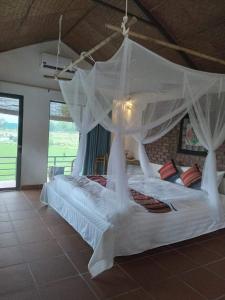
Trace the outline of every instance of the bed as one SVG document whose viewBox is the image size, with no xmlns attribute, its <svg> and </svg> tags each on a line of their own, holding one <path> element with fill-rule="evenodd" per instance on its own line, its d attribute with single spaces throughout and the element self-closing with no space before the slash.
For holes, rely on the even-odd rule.
<svg viewBox="0 0 225 300">
<path fill-rule="evenodd" d="M 140 174 L 129 175 L 129 187 L 136 190 L 141 193 L 147 194 L 166 203 L 172 207 L 171 212 L 157 214 L 149 213 L 145 208 L 133 201 L 130 201 L 130 205 L 127 211 L 117 211 L 116 200 L 112 191 L 91 180 L 84 176 L 76 177 L 60 175 L 54 177 L 52 181 L 44 185 L 41 195 L 41 201 L 56 210 L 75 230 L 79 232 L 83 239 L 92 247 L 94 251 L 88 266 L 90 272 L 93 277 L 110 268 L 113 266 L 114 257 L 136 254 L 147 250 L 181 241 L 202 235 L 225 227 L 225 223 L 216 223 L 211 216 L 206 200 L 207 195 L 205 192 L 187 188 L 181 185 L 168 182 L 155 177 L 147 178 Z M 225 197 L 220 194 L 224 210 L 225 208 Z"/>
</svg>

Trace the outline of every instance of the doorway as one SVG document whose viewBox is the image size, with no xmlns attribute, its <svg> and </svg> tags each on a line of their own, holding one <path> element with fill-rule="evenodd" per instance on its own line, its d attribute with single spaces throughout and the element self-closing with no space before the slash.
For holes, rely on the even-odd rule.
<svg viewBox="0 0 225 300">
<path fill-rule="evenodd" d="M 21 183 L 21 166 L 22 144 L 22 134 L 23 112 L 23 96 L 8 94 L 0 93 L 0 190 L 20 189 Z"/>
<path fill-rule="evenodd" d="M 49 132 L 48 162 L 48 175 L 47 173 L 48 180 L 52 178 L 55 175 L 63 174 L 70 175 L 72 170 L 72 166 L 75 159 L 77 155 L 79 144 L 79 132 L 76 127 L 71 117 L 68 109 L 67 104 L 57 101 L 51 101 L 50 104 Z"/>
</svg>

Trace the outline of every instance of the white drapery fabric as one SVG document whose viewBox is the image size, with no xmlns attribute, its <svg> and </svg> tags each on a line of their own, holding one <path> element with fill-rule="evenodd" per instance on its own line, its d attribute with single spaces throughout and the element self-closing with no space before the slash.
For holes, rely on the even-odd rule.
<svg viewBox="0 0 225 300">
<path fill-rule="evenodd" d="M 208 153 L 204 166 L 202 184 L 201 189 L 208 191 L 210 204 L 213 207 L 216 214 L 220 220 L 223 218 L 222 212 L 223 212 L 217 186 L 216 163 L 216 157 L 215 150 L 224 142 L 225 138 L 225 93 L 223 92 L 225 80 L 221 78 L 215 81 L 210 88 L 207 94 L 203 96 L 196 102 L 194 102 L 192 107 L 189 112 L 190 119 L 195 132 L 199 140 L 203 146 L 207 149 Z M 190 91 L 192 86 L 189 86 Z"/>
<path fill-rule="evenodd" d="M 219 141 L 215 136 L 222 129 L 225 123 L 223 115 L 218 109 L 214 109 L 211 118 L 207 118 L 210 108 L 206 111 L 200 111 L 199 107 L 203 108 L 208 105 L 211 96 L 211 108 L 215 103 L 224 103 L 224 87 L 222 83 L 225 77 L 224 75 L 206 73 L 193 70 L 177 65 L 166 60 L 148 50 L 126 37 L 121 47 L 111 59 L 105 62 L 96 62 L 90 72 L 78 69 L 72 81 L 68 82 L 61 81 L 60 86 L 65 100 L 69 106 L 72 118 L 81 132 L 81 140 L 79 154 L 75 163 L 73 175 L 77 175 L 81 172 L 85 153 L 86 135 L 95 125 L 100 124 L 114 135 L 109 159 L 108 172 L 108 187 L 115 191 L 119 209 L 123 210 L 128 208 L 130 200 L 125 169 L 125 161 L 123 143 L 123 136 L 132 135 L 139 143 L 139 149 L 141 165 L 146 176 L 152 176 L 152 171 L 143 144 L 155 141 L 164 135 L 177 124 L 188 111 L 192 112 L 191 119 L 199 137 L 203 144 L 209 151 L 209 158 L 203 173 L 204 183 L 208 173 L 216 170 L 212 159 L 214 151 L 224 139 L 224 134 L 220 134 Z M 219 216 L 219 203 L 216 199 L 216 192 L 213 187 L 203 184 L 209 194 L 209 202 L 215 216 Z M 212 130 L 213 122 L 213 117 L 220 120 L 211 134 L 199 130 L 199 124 L 207 123 L 208 130 Z M 211 88 L 216 82 L 220 82 L 220 90 Z M 112 112 L 111 117 L 108 115 Z"/>
</svg>

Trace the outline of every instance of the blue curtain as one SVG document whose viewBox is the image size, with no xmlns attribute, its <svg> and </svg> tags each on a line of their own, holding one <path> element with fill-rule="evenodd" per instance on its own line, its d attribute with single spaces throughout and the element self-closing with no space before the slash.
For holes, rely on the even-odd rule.
<svg viewBox="0 0 225 300">
<path fill-rule="evenodd" d="M 101 126 L 97 125 L 92 131 L 88 133 L 87 144 L 86 156 L 85 159 L 84 170 L 83 174 L 90 175 L 94 174 L 94 169 L 95 161 L 96 157 L 100 156 L 109 155 L 110 143 L 110 133 Z M 98 166 L 98 174 L 104 174 L 103 164 Z"/>
</svg>

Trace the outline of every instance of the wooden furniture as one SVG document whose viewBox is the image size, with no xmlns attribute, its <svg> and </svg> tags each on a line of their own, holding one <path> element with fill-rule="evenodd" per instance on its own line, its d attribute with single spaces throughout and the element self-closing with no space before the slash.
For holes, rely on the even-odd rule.
<svg viewBox="0 0 225 300">
<path fill-rule="evenodd" d="M 104 156 L 97 156 L 95 160 L 94 167 L 94 175 L 99 175 L 98 172 L 98 168 L 99 166 L 103 166 L 103 174 L 106 174 L 107 172 L 108 156 L 106 153 Z"/>
<path fill-rule="evenodd" d="M 130 159 L 127 158 L 126 160 L 126 164 L 129 165 L 134 165 L 139 166 L 140 164 L 139 160 L 135 159 L 136 158 Z"/>
</svg>

